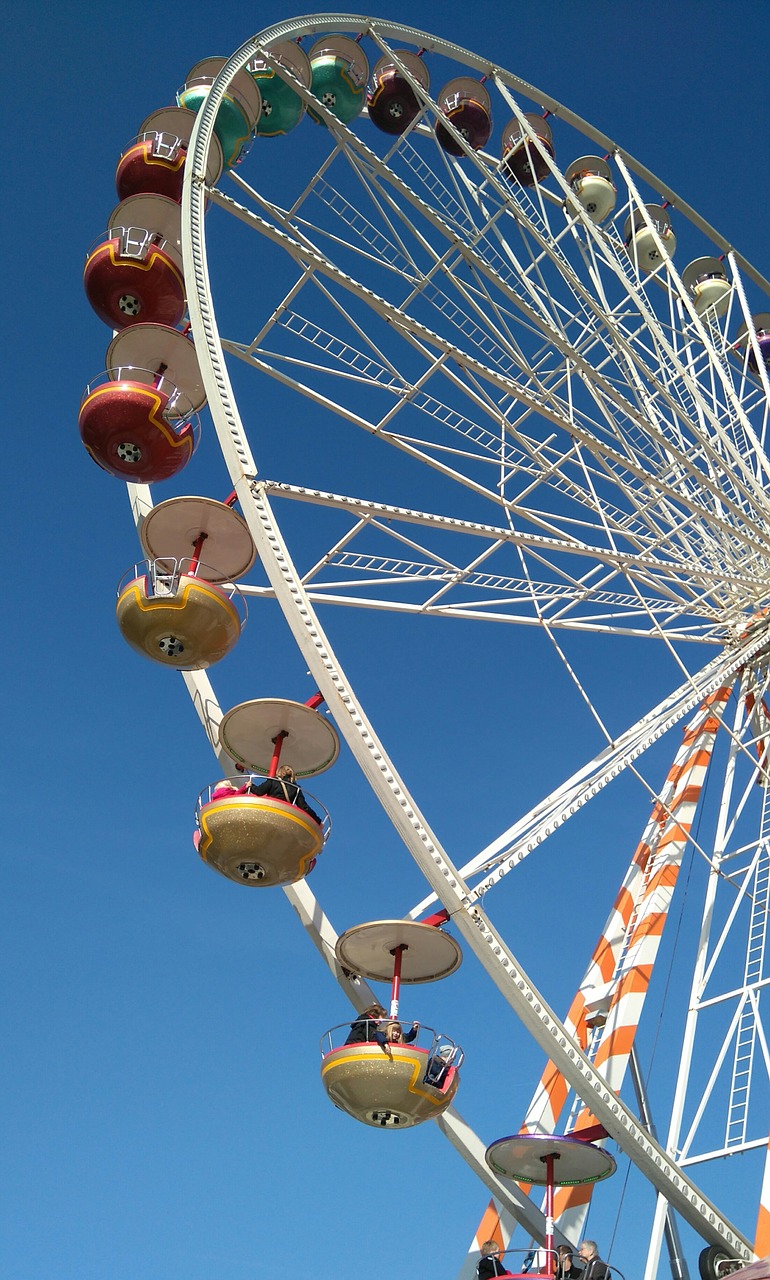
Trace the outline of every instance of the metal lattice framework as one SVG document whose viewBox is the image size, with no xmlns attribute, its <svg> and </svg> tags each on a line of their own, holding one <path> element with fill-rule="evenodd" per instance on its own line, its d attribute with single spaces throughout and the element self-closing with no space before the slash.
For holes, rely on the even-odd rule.
<svg viewBox="0 0 770 1280">
<path fill-rule="evenodd" d="M 572 1090 L 577 1127 L 597 1119 L 665 1200 L 708 1240 L 748 1259 L 751 1243 L 690 1180 L 689 1165 L 768 1140 L 752 1128 L 751 1086 L 758 1062 L 770 1064 L 760 1012 L 768 908 L 767 789 L 754 787 L 765 766 L 770 524 L 766 443 L 770 386 L 752 317 L 770 287 L 724 240 L 643 166 L 558 103 L 487 60 L 412 28 L 348 15 L 326 14 L 275 25 L 246 43 L 223 68 L 200 111 L 187 162 L 183 208 L 185 275 L 193 333 L 221 449 L 260 558 L 262 580 L 239 584 L 247 596 L 275 599 L 351 751 L 425 878 L 428 894 L 411 914 L 440 898 L 466 942 L 551 1063 L 524 1123 L 552 1129 Z M 681 672 L 680 686 L 622 734 L 609 735 L 604 749 L 460 870 L 453 865 L 387 755 L 322 627 L 318 610 L 331 605 L 540 627 L 570 669 L 559 637 L 570 632 L 647 638 L 665 647 Z M 694 717 L 653 813 L 576 1000 L 564 1023 L 550 1009 L 481 905 L 487 892 L 664 734 L 689 715 Z M 642 1005 L 635 979 L 650 973 L 725 704 L 734 685 L 739 689 L 715 842 L 697 846 L 712 866 L 704 922 L 725 882 L 733 893 L 716 942 L 702 932 L 674 1114 L 665 1144 L 657 1141 L 619 1095 Z M 459 158 L 450 157 L 436 141 L 437 92 L 423 89 L 401 65 L 423 107 L 417 121 L 399 138 L 380 134 L 363 117 L 346 127 L 270 54 L 277 42 L 331 31 L 351 33 L 376 57 L 405 47 L 423 52 L 436 84 L 458 72 L 484 78 L 496 115 L 514 117 L 546 174 L 529 189 L 518 184 L 495 154 L 474 151 L 449 122 Z M 266 378 L 321 424 L 333 420 L 357 441 L 357 493 L 263 476 L 256 463 L 261 448 L 273 466 L 270 442 L 244 427 L 237 400 L 247 372 Z M 202 177 L 219 104 L 234 75 L 258 56 L 292 86 L 326 126 L 268 144 L 286 147 L 286 164 L 266 160 L 262 144 L 216 188 Z M 551 112 L 558 159 L 571 160 L 591 146 L 610 159 L 617 196 L 613 214 L 597 226 L 583 209 L 526 116 L 532 110 Z M 543 1217 L 528 1195 L 497 1180 L 483 1162 L 483 1145 L 451 1109 L 439 1123 L 507 1212 L 542 1241 Z M 700 1109 L 682 1138 L 689 1069 L 699 1016 L 732 1000 L 733 1008 Z M 708 255 L 723 255 L 730 287 L 723 310 L 700 313 L 676 263 Z M 333 961 L 334 930 L 304 883 L 286 891 L 354 1005 L 367 995 Z M 724 1142 L 699 1147 L 696 1135 L 727 1061 L 730 1075 Z M 727 935 L 747 910 L 749 944 L 742 973 L 713 994 Z M 250 248 L 238 256 L 240 308 L 218 295 L 214 260 L 228 242 Z M 219 704 L 207 676 L 190 674 L 185 680 L 215 749 Z M 665 202 L 674 208 L 679 248 L 672 260 L 648 206 Z M 646 230 L 660 264 L 645 273 L 625 232 L 628 220 Z M 587 992 L 604 985 L 606 1021 L 587 1034 Z M 386 448 L 389 502 L 366 491 Z M 759 836 L 742 834 L 754 792 L 762 796 Z M 153 503 L 148 489 L 131 486 L 137 522 Z M 574 1195 L 562 1231 L 576 1229 Z M 685 657 L 707 644 L 696 672 Z M 302 537 L 285 537 L 283 512 Z"/>
</svg>

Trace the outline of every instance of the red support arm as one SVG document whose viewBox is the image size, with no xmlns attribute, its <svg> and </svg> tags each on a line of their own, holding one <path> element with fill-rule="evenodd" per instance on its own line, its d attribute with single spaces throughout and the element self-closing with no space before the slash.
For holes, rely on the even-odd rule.
<svg viewBox="0 0 770 1280">
<path fill-rule="evenodd" d="M 203 531 L 195 541 L 193 549 L 193 555 L 191 558 L 189 573 L 193 576 L 195 575 L 200 561 L 200 557 L 203 544 L 208 535 Z"/>
<path fill-rule="evenodd" d="M 276 776 L 282 749 L 283 741 L 288 735 L 288 731 L 282 730 L 272 740 L 274 745 L 274 749 L 269 768 L 268 777 L 273 778 Z"/>
<path fill-rule="evenodd" d="M 404 944 L 400 944 L 391 953 L 394 957 L 394 968 L 392 984 L 391 997 L 390 1014 L 391 1018 L 396 1018 L 398 1014 L 398 1010 L 400 993 L 402 960 L 403 952 L 409 948 Z"/>
<path fill-rule="evenodd" d="M 445 910 L 441 910 L 419 922 L 435 927 L 439 927 L 448 922 L 450 918 L 449 912 Z"/>
</svg>

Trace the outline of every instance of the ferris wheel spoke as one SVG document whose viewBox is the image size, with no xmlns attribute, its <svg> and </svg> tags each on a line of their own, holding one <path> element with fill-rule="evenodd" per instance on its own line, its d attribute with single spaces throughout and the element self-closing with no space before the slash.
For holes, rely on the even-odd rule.
<svg viewBox="0 0 770 1280">
<path fill-rule="evenodd" d="M 690 490 L 699 498 L 704 489 L 708 489 L 710 484 L 722 505 L 724 489 L 719 490 L 715 481 L 711 483 L 691 461 L 686 451 L 680 449 L 677 455 L 672 444 L 661 437 L 661 443 L 665 443 L 667 455 L 673 455 L 679 469 L 677 474 L 678 482 L 668 488 L 672 495 L 681 496 L 684 489 L 684 496 L 691 501 Z M 393 325 L 401 330 L 405 336 L 425 340 L 435 345 L 436 337 L 412 321 L 408 321 L 399 313 L 390 312 Z M 455 350 L 452 356 L 468 372 L 472 372 L 488 381 L 491 377 L 499 387 L 499 382 L 489 368 Z M 355 282 L 337 272 L 331 272 L 332 277 L 347 289 L 357 292 Z M 530 406 L 542 414 L 548 414 L 548 407 L 541 392 L 537 399 L 529 400 Z M 611 395 L 609 404 L 604 404 L 608 420 L 614 424 L 614 411 L 617 407 L 617 397 Z M 553 416 L 555 421 L 564 422 L 567 416 L 564 408 L 560 407 L 558 414 Z M 521 387 L 517 385 L 515 397 L 523 399 Z M 612 431 L 617 438 L 621 438 L 619 426 Z M 616 454 L 613 461 L 622 465 L 623 459 Z M 300 254 L 309 252 L 296 245 L 296 251 Z M 452 349 L 443 343 L 444 353 L 448 354 Z M 594 443 L 590 436 L 585 436 L 585 443 Z M 387 309 L 384 300 L 379 299 L 378 304 Z M 612 457 L 605 445 L 603 453 Z M 685 485 L 681 477 L 690 477 Z M 590 389 L 595 392 L 596 388 L 593 382 Z M 737 514 L 738 508 L 733 507 L 732 512 Z M 367 301 L 370 294 L 366 291 Z M 661 487 L 659 480 L 656 488 Z M 644 477 L 643 471 L 640 478 Z"/>
<path fill-rule="evenodd" d="M 669 729 L 689 714 L 717 690 L 728 684 L 747 661 L 763 647 L 763 639 L 755 637 L 744 649 L 730 655 L 721 654 L 608 745 L 553 792 L 460 868 L 460 873 L 467 882 L 469 877 L 482 875 L 471 891 L 472 900 L 479 900 L 541 845 L 549 837 L 635 761 Z M 436 900 L 435 895 L 428 895 L 410 911 L 411 918 L 419 918 Z"/>
<path fill-rule="evenodd" d="M 618 402 L 618 397 L 609 395 L 609 403 L 613 403 L 615 408 L 619 407 L 628 412 L 631 408 L 627 402 L 622 401 Z M 609 388 L 606 382 L 598 388 L 605 397 L 608 397 Z M 593 385 L 593 380 L 588 373 L 586 369 L 582 369 L 582 374 L 586 376 L 591 389 L 594 390 Z M 678 406 L 673 402 L 669 402 L 669 409 L 678 413 Z M 619 346 L 619 335 L 615 331 L 614 338 L 615 346 Z M 544 384 L 540 383 L 537 388 L 540 389 L 541 397 L 545 389 Z M 619 429 L 614 433 L 618 438 L 622 438 L 622 434 Z M 656 426 L 659 421 L 656 414 L 652 425 Z M 477 307 L 477 314 L 481 316 L 483 313 L 482 308 Z M 648 411 L 647 412 L 647 420 L 645 423 L 646 426 L 650 426 Z M 663 444 L 668 444 L 663 436 L 660 443 Z M 657 392 L 660 392 L 660 384 L 657 384 Z M 645 415 L 642 415 L 642 421 L 645 420 Z M 524 372 L 528 371 L 524 368 Z M 457 283 L 457 278 L 454 282 Z"/>
<path fill-rule="evenodd" d="M 640 333 L 652 340 L 654 348 L 642 348 L 643 359 L 634 349 L 633 334 L 625 334 L 617 324 L 608 329 L 607 351 L 616 359 L 617 353 L 625 351 L 631 367 L 637 366 L 641 374 L 658 389 L 666 390 L 667 381 L 676 389 L 684 383 L 685 394 L 680 407 L 675 400 L 669 400 L 679 422 L 688 423 L 687 413 L 693 410 L 695 389 L 685 369 L 678 360 L 675 349 L 665 337 L 658 319 L 646 304 L 642 293 L 636 289 L 619 254 L 614 252 L 611 259 L 612 266 L 627 280 L 627 291 L 624 295 L 624 305 L 634 304 L 634 316 L 640 318 L 643 328 L 637 330 L 637 345 Z M 605 295 L 599 297 L 600 311 L 588 292 L 574 279 L 574 296 L 581 292 L 583 300 L 593 307 L 595 324 L 611 325 L 613 317 Z M 733 393 L 730 407 L 737 411 L 742 427 L 751 430 L 746 416 Z M 683 298 L 687 296 L 671 264 L 666 265 L 679 285 L 678 294 Z M 744 466 L 740 453 L 734 447 L 729 451 L 737 466 Z M 732 378 L 724 377 L 727 393 L 733 392 Z M 588 222 L 591 232 L 599 240 L 599 231 Z M 634 187 L 637 207 L 644 208 Z M 560 270 L 564 272 L 565 262 L 559 261 Z M 720 424 L 714 421 L 713 426 L 717 432 Z M 548 249 L 553 253 L 554 249 L 551 244 Z M 664 375 L 661 383 L 659 373 Z M 670 371 L 666 378 L 667 365 Z M 606 249 L 606 242 L 600 242 Z"/>
<path fill-rule="evenodd" d="M 303 571 L 304 579 L 316 599 L 351 601 L 350 588 L 377 584 L 378 597 L 365 593 L 360 598 L 375 607 L 434 610 L 430 592 L 415 603 L 414 587 L 449 582 L 454 599 L 444 600 L 440 612 L 445 616 L 471 616 L 475 612 L 504 621 L 549 621 L 552 626 L 596 630 L 613 629 L 639 635 L 722 642 L 724 625 L 716 618 L 713 592 L 724 585 L 724 576 L 699 565 L 696 577 L 687 561 L 662 563 L 639 553 L 631 556 L 578 541 L 555 540 L 500 526 L 486 526 L 268 481 L 265 489 L 274 494 L 349 514 L 356 523 L 339 538 L 314 552 L 315 565 Z M 532 558 L 533 570 L 525 579 L 511 574 L 503 564 L 487 564 L 483 573 L 467 569 L 477 557 L 457 561 L 457 534 L 468 534 L 488 540 L 495 556 L 515 547 Z M 399 531 L 409 525 L 448 535 L 444 556 Z M 567 572 L 571 557 L 594 562 L 591 569 L 581 573 Z M 398 554 L 383 555 L 382 538 L 400 543 Z M 420 551 L 421 558 L 404 558 L 403 544 Z M 631 592 L 611 588 L 616 577 L 632 588 Z M 399 596 L 399 586 L 410 583 L 410 598 Z M 485 593 L 475 601 L 466 594 L 471 589 Z M 549 572 L 549 579 L 538 576 L 537 564 Z"/>
<path fill-rule="evenodd" d="M 725 402 L 723 413 L 726 425 L 736 424 L 744 435 L 739 442 L 745 444 L 747 437 L 752 443 L 750 454 L 760 448 L 745 409 L 744 398 L 736 395 L 733 368 L 728 364 L 723 338 L 718 354 L 712 340 L 715 333 L 723 336 L 713 323 L 707 328 L 695 311 L 692 302 L 673 263 L 669 259 L 665 264 L 668 275 L 673 282 L 675 294 L 680 306 L 684 308 L 708 358 L 705 368 L 710 380 L 716 374 Z M 618 164 L 633 194 L 637 206 L 649 222 L 649 217 L 628 168 L 624 163 L 622 156 L 618 155 Z M 737 259 L 733 258 L 733 278 L 736 292 L 741 301 L 744 319 L 748 321 L 749 313 L 741 280 L 740 268 Z M 672 345 L 665 343 L 666 357 L 674 363 L 680 376 L 685 372 Z M 648 311 L 647 325 L 651 333 L 655 334 L 657 327 Z M 763 469 L 767 475 L 767 460 L 762 456 L 761 461 Z M 733 455 L 740 459 L 740 451 L 733 450 Z M 677 333 L 672 323 L 672 336 Z M 713 393 L 717 389 L 712 381 Z M 698 406 L 703 408 L 705 401 Z"/>
</svg>

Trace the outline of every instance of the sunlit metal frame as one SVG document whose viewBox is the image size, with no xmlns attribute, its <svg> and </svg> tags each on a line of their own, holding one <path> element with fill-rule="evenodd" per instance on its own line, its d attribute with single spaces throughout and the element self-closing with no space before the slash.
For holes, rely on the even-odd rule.
<svg viewBox="0 0 770 1280">
<path fill-rule="evenodd" d="M 211 300 L 203 222 L 205 196 L 255 226 L 261 218 L 218 191 L 205 190 L 202 177 L 217 108 L 227 84 L 241 67 L 273 41 L 339 28 L 366 31 L 385 49 L 389 39 L 417 41 L 493 77 L 526 131 L 528 127 L 510 90 L 538 100 L 611 154 L 634 192 L 634 173 L 669 199 L 729 257 L 764 395 L 770 394 L 740 274 L 768 293 L 768 283 L 670 190 L 597 131 L 540 92 L 456 46 L 401 26 L 349 15 L 327 14 L 272 26 L 242 47 L 221 70 L 195 125 L 186 174 L 183 210 L 184 257 L 192 326 L 220 444 L 269 582 L 245 591 L 277 598 L 309 667 L 355 757 L 434 892 L 453 914 L 457 927 L 536 1040 L 643 1173 L 703 1236 L 749 1258 L 750 1243 L 718 1212 L 616 1097 L 533 987 L 479 905 L 487 889 L 712 690 L 743 668 L 767 644 L 763 626 L 739 640 L 747 594 L 764 599 L 769 587 L 763 576 L 704 564 L 700 569 L 703 607 L 696 596 L 681 627 L 661 625 L 666 589 L 673 603 L 685 573 L 696 580 L 685 556 L 662 563 L 652 543 L 638 537 L 632 554 L 565 538 L 558 549 L 589 554 L 612 575 L 641 570 L 654 579 L 661 603 L 658 617 L 640 595 L 590 589 L 596 613 L 572 619 L 552 608 L 547 627 L 662 635 L 667 643 L 695 637 L 713 645 L 732 635 L 729 648 L 499 839 L 460 873 L 451 865 L 392 766 L 350 688 L 317 620 L 315 605 L 326 603 L 409 610 L 407 601 L 385 601 L 360 589 L 378 572 L 393 582 L 425 579 L 431 593 L 413 608 L 425 613 L 542 625 L 543 616 L 516 610 L 519 599 L 559 596 L 566 605 L 586 593 L 586 582 L 533 584 L 531 578 L 496 580 L 495 590 L 507 593 L 506 608 L 490 608 L 479 569 L 484 552 L 467 563 L 441 562 L 420 541 L 420 528 L 463 532 L 482 539 L 492 549 L 506 542 L 545 552 L 554 532 L 523 535 L 512 527 L 474 526 L 437 513 L 407 511 L 341 495 L 310 493 L 279 482 L 260 481 L 232 392 Z M 728 353 L 718 330 L 699 320 L 673 267 L 669 267 L 677 308 L 701 346 L 677 349 L 661 334 L 661 356 L 696 402 L 717 443 L 705 449 L 716 474 L 727 458 L 734 467 L 732 497 L 693 466 L 687 452 L 658 432 L 655 411 L 639 411 L 551 329 L 549 336 L 604 401 L 608 414 L 622 413 L 659 443 L 681 475 L 676 484 L 650 473 L 647 478 L 688 510 L 694 528 L 700 516 L 693 485 L 712 489 L 714 522 L 739 542 L 770 551 L 770 537 L 761 521 L 748 513 L 761 511 L 769 468 L 763 446 L 767 412 L 759 439 L 725 366 Z M 347 534 L 335 550 L 338 566 L 353 575 L 349 582 L 324 582 L 322 562 L 301 574 L 293 565 L 273 513 L 271 498 L 289 498 L 347 511 L 355 523 L 380 519 L 389 534 L 400 521 L 415 532 L 396 536 L 416 557 L 394 556 L 392 563 L 347 551 Z M 533 399 L 517 380 L 495 374 L 417 323 L 395 315 L 385 299 L 366 301 L 442 362 L 451 355 L 467 373 L 570 431 L 577 442 L 595 450 L 597 443 L 550 393 Z M 537 1238 L 542 1238 L 542 1219 L 532 1202 L 484 1175 L 480 1142 L 451 1111 L 440 1124 L 492 1191 Z M 305 884 L 284 890 L 355 1008 L 368 993 L 340 970 L 333 957 L 334 931 Z M 724 432 L 717 412 L 697 398 L 696 366 L 704 350 L 747 447 L 746 455 Z M 260 231 L 282 244 L 300 265 L 357 291 L 310 243 L 263 221 Z M 647 373 L 622 319 L 602 312 L 612 342 L 627 364 L 629 381 L 642 384 Z M 199 673 L 184 677 L 214 747 L 219 710 L 208 679 Z M 479 600 L 460 607 L 442 600 L 448 585 L 460 580 L 479 589 Z M 545 331 L 551 322 L 536 288 L 528 285 L 529 297 L 515 299 Z M 598 280 L 599 232 L 582 217 L 593 280 Z M 663 381 L 660 394 L 674 422 L 685 412 Z M 605 443 L 600 451 L 610 471 L 629 462 Z M 150 502 L 149 493 L 136 486 L 132 495 L 138 520 Z M 263 368 L 253 352 L 228 341 L 227 351 Z M 709 599 L 725 594 L 725 608 L 717 619 Z M 558 245 L 542 242 L 542 253 L 558 261 Z M 489 271 L 482 258 L 467 250 L 474 269 Z M 550 164 L 554 181 L 569 195 L 558 168 Z M 471 888 L 462 876 L 479 872 L 483 878 Z M 634 303 L 644 316 L 647 303 L 634 289 Z M 748 386 L 747 399 L 756 404 L 761 393 Z M 585 305 L 597 309 L 597 300 L 584 292 Z M 367 153 L 367 162 L 376 170 L 382 163 Z"/>
</svg>

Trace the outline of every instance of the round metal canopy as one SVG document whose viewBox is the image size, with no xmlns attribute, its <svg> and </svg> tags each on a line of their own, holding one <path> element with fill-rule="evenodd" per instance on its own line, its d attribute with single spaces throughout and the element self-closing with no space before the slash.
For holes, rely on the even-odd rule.
<svg viewBox="0 0 770 1280">
<path fill-rule="evenodd" d="M 770 331 L 770 313 L 756 313 L 752 317 L 755 332 L 759 335 L 760 333 L 765 334 Z M 748 327 L 745 321 L 740 324 L 737 330 L 736 337 L 736 343 L 746 343 L 748 332 Z"/>
<path fill-rule="evenodd" d="M 245 70 L 240 70 L 232 79 L 228 92 L 234 91 L 240 98 L 249 115 L 249 127 L 253 128 L 261 113 L 261 94 L 253 77 Z M 217 56 L 204 58 L 195 64 L 186 77 L 185 88 L 200 84 L 211 84 L 229 59 Z"/>
<path fill-rule="evenodd" d="M 170 106 L 153 111 L 143 122 L 138 132 L 138 136 L 154 132 L 167 134 L 178 137 L 181 143 L 186 147 L 189 143 L 195 121 L 195 113 L 188 109 L 176 106 Z M 221 175 L 223 168 L 223 156 L 221 144 L 217 136 L 213 135 L 207 161 L 206 179 L 209 184 L 215 183 Z"/>
<path fill-rule="evenodd" d="M 695 259 L 682 270 L 682 281 L 686 289 L 692 289 L 699 280 L 707 276 L 715 276 L 727 280 L 727 275 L 724 263 L 714 256 L 706 256 Z"/>
<path fill-rule="evenodd" d="M 353 927 L 340 936 L 335 948 L 337 959 L 343 967 L 370 980 L 390 982 L 393 977 L 395 948 L 402 945 L 406 947 L 402 953 L 401 983 L 417 983 L 435 981 L 448 976 L 458 968 L 462 961 L 461 948 L 455 939 L 432 925 L 406 920 L 385 920 L 366 923 Z"/>
<path fill-rule="evenodd" d="M 573 161 L 565 168 L 564 173 L 565 182 L 570 186 L 574 178 L 586 173 L 596 174 L 612 182 L 612 171 L 608 163 L 600 157 L 588 155 L 580 157 Z"/>
<path fill-rule="evenodd" d="M 256 558 L 256 550 L 247 525 L 242 516 L 224 503 L 206 497 L 184 496 L 167 500 L 153 508 L 140 527 L 140 540 L 148 559 L 162 561 L 166 558 L 180 560 L 193 555 L 195 543 L 202 533 L 206 534 L 200 553 L 201 560 L 196 576 L 211 582 L 233 581 L 242 576 L 250 569 Z"/>
<path fill-rule="evenodd" d="M 136 194 L 128 197 L 119 203 L 111 213 L 108 223 L 108 232 L 117 227 L 134 227 L 158 234 L 168 241 L 177 252 L 181 253 L 181 210 L 179 204 L 165 196 L 150 194 Z"/>
<path fill-rule="evenodd" d="M 239 704 L 226 713 L 219 726 L 220 743 L 232 759 L 259 773 L 268 773 L 274 750 L 274 740 L 280 732 L 286 731 L 280 763 L 291 765 L 298 777 L 308 777 L 326 771 L 336 760 L 339 753 L 339 738 L 333 725 L 324 715 L 302 703 L 279 699 L 258 699 Z"/>
<path fill-rule="evenodd" d="M 580 1185 L 599 1181 L 615 1173 L 616 1161 L 606 1150 L 571 1136 L 539 1134 L 519 1134 L 497 1140 L 486 1149 L 486 1162 L 497 1175 L 537 1185 L 546 1185 L 548 1181 L 545 1157 L 552 1154 L 554 1158 L 553 1186 Z"/>
<path fill-rule="evenodd" d="M 106 366 L 110 376 L 115 379 L 126 376 L 124 371 L 128 366 L 136 372 L 134 380 L 151 383 L 153 375 L 157 376 L 162 367 L 163 375 L 181 392 L 183 403 L 176 408 L 179 414 L 198 411 L 206 404 L 206 396 L 194 344 L 179 331 L 164 324 L 132 324 L 116 334 L 107 350 Z"/>
</svg>

